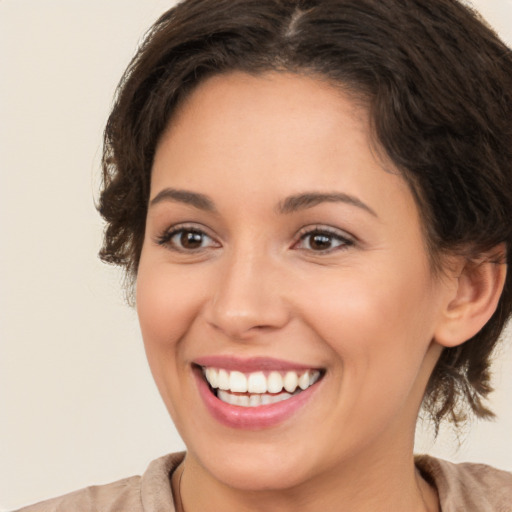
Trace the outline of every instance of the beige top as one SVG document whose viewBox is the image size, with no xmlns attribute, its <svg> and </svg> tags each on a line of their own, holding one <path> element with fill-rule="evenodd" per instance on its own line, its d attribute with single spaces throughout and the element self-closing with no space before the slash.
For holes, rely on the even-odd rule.
<svg viewBox="0 0 512 512">
<path fill-rule="evenodd" d="M 183 459 L 185 453 L 175 453 L 152 461 L 142 477 L 134 476 L 109 484 L 89 487 L 63 496 L 20 509 L 18 512 L 175 512 L 170 482 L 170 477 Z M 498 470 L 482 464 L 456 464 L 426 456 L 418 456 L 415 463 L 425 478 L 437 488 L 439 494 L 442 512 L 512 512 L 512 473 Z"/>
</svg>

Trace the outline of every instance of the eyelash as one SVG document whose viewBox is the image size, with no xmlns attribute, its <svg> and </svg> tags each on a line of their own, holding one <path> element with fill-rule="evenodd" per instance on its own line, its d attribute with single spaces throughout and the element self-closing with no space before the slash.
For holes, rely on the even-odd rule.
<svg viewBox="0 0 512 512">
<path fill-rule="evenodd" d="M 185 253 L 195 253 L 205 249 L 205 247 L 201 247 L 192 249 L 188 249 L 183 247 L 179 247 L 176 243 L 172 243 L 173 238 L 178 235 L 183 235 L 187 233 L 191 233 L 199 235 L 204 239 L 205 237 L 209 239 L 219 246 L 219 244 L 215 242 L 213 238 L 210 236 L 202 229 L 192 225 L 178 225 L 168 229 L 156 238 L 156 242 L 158 245 L 165 246 L 174 251 Z"/>
<path fill-rule="evenodd" d="M 322 236 L 330 240 L 336 240 L 340 242 L 338 246 L 322 250 L 302 249 L 303 250 L 311 251 L 316 254 L 326 254 L 346 249 L 354 245 L 354 240 L 344 233 L 334 229 L 321 226 L 315 226 L 314 228 L 308 227 L 302 229 L 299 233 L 299 241 L 294 244 L 294 248 L 300 243 L 315 236 Z"/>
<path fill-rule="evenodd" d="M 293 244 L 292 248 L 311 252 L 322 255 L 346 249 L 354 245 L 355 241 L 342 232 L 321 226 L 310 227 L 302 228 L 298 235 L 298 241 Z M 221 247 L 215 240 L 202 229 L 192 225 L 177 225 L 167 230 L 156 238 L 156 244 L 167 247 L 171 250 L 184 253 L 197 253 L 209 247 L 200 247 L 189 249 L 179 246 L 171 241 L 178 235 L 191 234 L 200 235 L 203 243 L 204 238 L 210 239 L 215 247 Z M 308 248 L 298 247 L 301 243 L 315 236 L 321 236 L 331 241 L 336 240 L 340 243 L 336 247 L 319 250 L 315 250 L 311 248 L 311 240 Z"/>
</svg>

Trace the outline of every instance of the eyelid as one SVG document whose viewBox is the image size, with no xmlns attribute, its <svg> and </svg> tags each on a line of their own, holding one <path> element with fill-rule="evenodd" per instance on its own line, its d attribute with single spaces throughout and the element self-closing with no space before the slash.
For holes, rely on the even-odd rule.
<svg viewBox="0 0 512 512">
<path fill-rule="evenodd" d="M 165 228 L 165 229 L 159 232 L 154 238 L 154 242 L 158 245 L 180 253 L 188 253 L 190 254 L 199 252 L 209 248 L 210 247 L 202 247 L 195 249 L 184 249 L 170 243 L 173 237 L 179 233 L 185 231 L 197 232 L 207 237 L 214 242 L 214 247 L 220 247 L 221 245 L 213 234 L 210 233 L 210 230 L 203 225 L 191 222 L 181 222 L 183 223 L 174 224 Z"/>
<path fill-rule="evenodd" d="M 307 237 L 316 234 L 326 234 L 343 242 L 341 245 L 324 251 L 314 251 L 310 249 L 303 249 L 320 255 L 325 254 L 332 253 L 337 251 L 346 249 L 356 244 L 357 239 L 345 231 L 329 226 L 316 224 L 316 225 L 306 226 L 300 229 L 297 235 L 297 238 L 293 245 L 294 248 Z"/>
</svg>

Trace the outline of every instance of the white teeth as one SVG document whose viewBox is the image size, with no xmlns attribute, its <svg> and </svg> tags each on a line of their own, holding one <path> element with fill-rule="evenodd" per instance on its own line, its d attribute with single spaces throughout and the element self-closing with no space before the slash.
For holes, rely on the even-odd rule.
<svg viewBox="0 0 512 512">
<path fill-rule="evenodd" d="M 294 371 L 288 371 L 283 374 L 277 371 L 272 371 L 267 375 L 262 371 L 254 372 L 247 374 L 237 371 L 231 371 L 209 367 L 203 369 L 205 378 L 213 389 L 218 389 L 218 396 L 221 400 L 231 404 L 246 407 L 254 407 L 272 403 L 289 398 L 295 393 L 305 390 L 319 380 L 321 373 L 317 370 L 308 370 L 301 373 Z M 245 395 L 235 395 L 231 393 L 248 393 Z"/>
<path fill-rule="evenodd" d="M 236 397 L 236 405 L 245 407 L 249 407 L 249 396 L 247 395 L 231 395 Z"/>
<path fill-rule="evenodd" d="M 262 402 L 261 395 L 257 394 L 251 394 L 249 398 L 249 406 L 252 407 L 256 407 L 262 404 Z"/>
<path fill-rule="evenodd" d="M 299 387 L 303 390 L 307 389 L 310 385 L 309 383 L 310 377 L 309 371 L 306 371 L 299 379 L 298 381 Z"/>
<path fill-rule="evenodd" d="M 268 405 L 271 403 L 272 395 L 267 394 L 263 394 L 262 396 L 261 394 L 261 404 L 264 405 Z"/>
<path fill-rule="evenodd" d="M 255 373 L 251 373 L 248 378 L 248 382 L 247 389 L 249 393 L 267 393 L 267 380 L 263 372 L 257 372 Z"/>
<path fill-rule="evenodd" d="M 267 389 L 269 393 L 280 393 L 283 388 L 283 379 L 280 373 L 275 371 L 274 371 L 269 374 L 269 375 L 267 379 Z"/>
<path fill-rule="evenodd" d="M 242 373 L 237 371 L 231 371 L 229 378 L 229 387 L 230 391 L 235 392 L 240 392 L 242 393 L 247 392 L 247 380 L 246 376 Z"/>
<path fill-rule="evenodd" d="M 218 390 L 218 398 L 222 401 L 229 404 L 244 407 L 256 407 L 262 405 L 267 405 L 280 402 L 293 396 L 294 395 L 284 392 L 276 395 L 266 394 L 239 395 L 230 393 L 230 392 L 222 390 Z"/>
<path fill-rule="evenodd" d="M 217 382 L 218 388 L 222 390 L 226 390 L 230 389 L 230 380 L 228 372 L 225 370 L 221 369 L 218 373 L 218 377 Z M 210 381 L 209 380 L 210 386 L 215 387 Z M 207 380 L 208 380 L 208 376 L 206 375 Z"/>
<path fill-rule="evenodd" d="M 210 384 L 213 388 L 217 388 L 219 387 L 218 378 L 218 373 L 215 369 L 211 368 L 206 368 L 205 373 L 206 378 Z"/>
<path fill-rule="evenodd" d="M 298 377 L 297 373 L 290 371 L 286 373 L 284 380 L 284 387 L 289 393 L 293 393 L 297 387 L 299 378 Z"/>
</svg>

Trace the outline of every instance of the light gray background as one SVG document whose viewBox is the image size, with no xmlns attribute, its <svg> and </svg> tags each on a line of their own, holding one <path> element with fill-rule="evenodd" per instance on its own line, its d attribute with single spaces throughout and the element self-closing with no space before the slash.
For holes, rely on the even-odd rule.
<svg viewBox="0 0 512 512">
<path fill-rule="evenodd" d="M 115 86 L 145 30 L 173 1 L 151 0 L 0 0 L 0 487 L 0 510 L 7 510 L 94 483 L 103 483 L 144 471 L 148 462 L 157 456 L 183 448 L 155 388 L 146 363 L 134 310 L 124 304 L 119 271 L 101 264 L 96 257 L 101 238 L 102 225 L 92 202 L 98 186 L 101 136 Z M 493 405 L 500 418 L 496 423 L 472 425 L 457 452 L 453 435 L 445 431 L 434 445 L 428 432 L 421 432 L 418 448 L 454 460 L 478 460 L 512 470 L 512 350 L 509 336 L 497 362 Z M 474 3 L 510 44 L 512 40 L 512 3 L 508 0 L 479 0 Z"/>
</svg>

